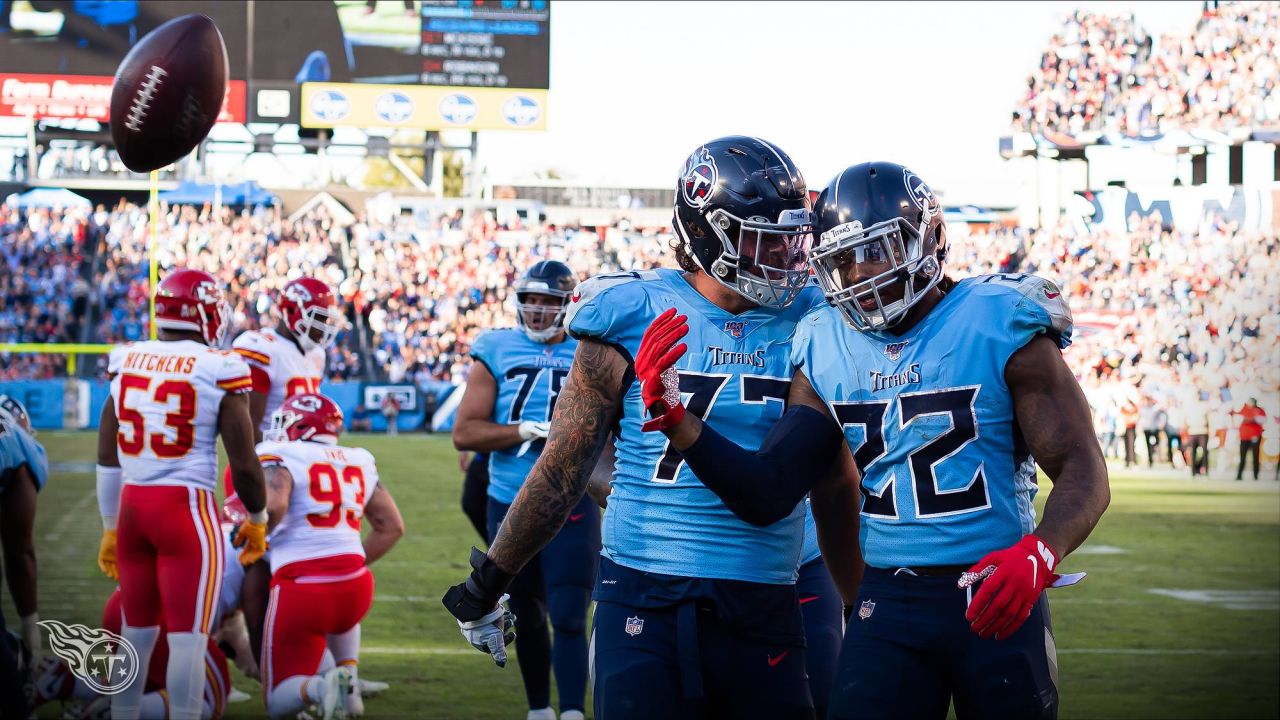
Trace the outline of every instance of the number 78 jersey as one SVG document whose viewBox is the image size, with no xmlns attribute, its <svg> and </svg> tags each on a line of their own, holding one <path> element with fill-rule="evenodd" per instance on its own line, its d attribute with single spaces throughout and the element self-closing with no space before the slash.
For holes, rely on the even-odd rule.
<svg viewBox="0 0 1280 720">
<path fill-rule="evenodd" d="M 361 527 L 365 506 L 376 488 L 379 478 L 372 454 L 363 449 L 306 441 L 268 441 L 257 445 L 258 458 L 267 474 L 279 467 L 286 469 L 293 480 L 286 516 L 271 533 L 269 559 L 272 572 L 293 562 L 342 555 L 364 555 L 361 537 Z"/>
<path fill-rule="evenodd" d="M 799 323 L 793 348 L 793 364 L 804 373 L 841 426 L 862 476 L 861 545 L 868 565 L 884 568 L 975 563 L 990 551 L 1009 546 L 1034 529 L 1035 464 L 1017 426 L 1011 394 L 1003 373 L 1009 358 L 1039 334 L 1048 334 L 1063 348 L 1070 342 L 1071 316 L 1058 288 L 1046 280 L 1026 274 L 981 276 L 960 281 L 926 317 L 900 336 L 885 332 L 860 332 L 849 327 L 834 307 L 817 308 Z"/>
</svg>

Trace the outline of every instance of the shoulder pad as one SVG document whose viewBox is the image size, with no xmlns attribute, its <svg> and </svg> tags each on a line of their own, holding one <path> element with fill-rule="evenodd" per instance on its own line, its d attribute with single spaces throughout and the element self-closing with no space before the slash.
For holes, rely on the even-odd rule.
<svg viewBox="0 0 1280 720">
<path fill-rule="evenodd" d="M 566 314 L 565 323 L 567 327 L 579 311 L 612 289 L 638 281 L 648 281 L 657 280 L 659 276 L 656 271 L 650 270 L 643 271 L 628 271 L 604 274 L 595 276 L 578 285 L 571 296 L 569 307 Z"/>
<path fill-rule="evenodd" d="M 565 318 L 565 326 L 573 338 L 605 336 L 616 330 L 617 315 L 626 313 L 628 305 L 642 304 L 644 283 L 660 280 L 657 271 L 647 270 L 604 274 L 592 278 L 577 286 L 572 296 Z M 609 295 L 609 305 L 605 304 L 603 298 Z"/>
<path fill-rule="evenodd" d="M 1028 322 L 1041 327 L 1055 337 L 1062 348 L 1070 343 L 1073 321 L 1070 309 L 1061 289 L 1052 281 L 1036 275 L 1024 273 L 1009 273 L 973 277 L 968 281 L 976 292 L 991 295 L 1006 295 L 1010 297 L 1015 323 Z"/>
</svg>

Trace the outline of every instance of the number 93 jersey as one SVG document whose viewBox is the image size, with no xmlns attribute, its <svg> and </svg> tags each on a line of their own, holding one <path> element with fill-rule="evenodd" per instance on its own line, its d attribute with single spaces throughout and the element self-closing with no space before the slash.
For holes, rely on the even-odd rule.
<svg viewBox="0 0 1280 720">
<path fill-rule="evenodd" d="M 216 439 L 221 401 L 225 395 L 249 393 L 252 383 L 248 366 L 235 354 L 214 349 L 192 340 L 174 341 L 144 341 L 116 348 L 109 354 L 110 396 L 119 425 L 117 440 L 118 453 L 126 484 L 183 485 L 211 491 L 215 490 L 217 464 Z"/>
<path fill-rule="evenodd" d="M 550 420 L 559 393 L 568 374 L 578 343 L 570 338 L 558 343 L 538 343 L 528 338 L 524 331 L 514 328 L 487 331 L 477 337 L 471 348 L 472 357 L 483 364 L 494 378 L 499 388 L 491 421 L 500 424 L 518 424 L 525 421 L 542 422 Z M 492 452 L 489 461 L 490 482 L 487 495 L 502 503 L 511 504 L 546 444 L 544 440 L 535 440 Z"/>
<path fill-rule="evenodd" d="M 271 468 L 284 467 L 291 476 L 292 486 L 286 515 L 271 533 L 269 559 L 272 573 L 293 562 L 342 555 L 364 555 L 361 539 L 361 527 L 365 506 L 375 490 L 379 479 L 373 456 L 367 450 L 308 441 L 266 441 L 257 445 L 258 458 L 270 480 Z"/>
<path fill-rule="evenodd" d="M 757 307 L 737 315 L 726 312 L 698 293 L 676 269 L 602 275 L 579 286 L 566 319 L 571 333 L 611 345 L 632 363 L 645 331 L 654 318 L 671 307 L 688 316 L 687 351 L 676 364 L 687 411 L 704 419 L 723 435 L 749 451 L 757 451 L 774 422 L 781 417 L 791 378 L 789 357 L 792 335 L 798 320 L 823 299 L 815 286 L 806 287 L 792 304 L 781 310 Z M 803 532 L 804 504 L 799 502 L 788 517 L 763 529 L 740 520 L 696 478 L 662 433 L 640 431 L 646 416 L 638 384 L 629 373 L 616 442 L 616 464 L 609 504 L 602 526 L 603 554 L 616 563 L 636 570 L 680 576 L 781 584 L 795 583 Z"/>
<path fill-rule="evenodd" d="M 1042 332 L 1064 347 L 1070 343 L 1071 315 L 1058 287 L 1033 275 L 990 275 L 961 280 L 920 322 L 900 336 L 885 332 L 860 332 L 849 327 L 833 307 L 817 308 L 798 325 L 792 362 L 803 371 L 841 426 L 862 476 L 861 543 L 867 565 L 883 568 L 974 563 L 991 551 L 1011 545 L 1034 528 L 1035 464 L 1016 426 L 1011 395 L 1003 377 L 1008 358 Z"/>
</svg>

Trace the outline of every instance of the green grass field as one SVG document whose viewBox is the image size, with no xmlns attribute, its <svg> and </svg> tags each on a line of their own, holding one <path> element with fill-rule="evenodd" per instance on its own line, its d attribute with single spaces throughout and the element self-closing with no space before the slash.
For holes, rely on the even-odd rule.
<svg viewBox="0 0 1280 720">
<path fill-rule="evenodd" d="M 1274 482 L 1191 481 L 1181 473 L 1161 476 L 1114 473 L 1112 506 L 1084 549 L 1064 562 L 1065 571 L 1088 570 L 1090 578 L 1074 588 L 1052 591 L 1064 718 L 1139 717 L 1278 717 L 1280 704 L 1280 495 Z M 369 718 L 522 719 L 525 711 L 517 668 L 496 669 L 487 658 L 466 646 L 438 599 L 445 588 L 465 576 L 467 549 L 478 540 L 458 507 L 461 474 L 448 438 L 421 436 L 352 436 L 343 439 L 375 451 L 381 474 L 404 513 L 408 533 L 395 550 L 375 566 L 377 598 L 363 629 L 362 676 L 391 682 L 391 690 L 366 704 Z M 44 433 L 40 435 L 55 463 L 81 463 L 55 473 L 41 495 L 37 528 L 42 618 L 98 625 L 103 601 L 113 586 L 96 569 L 95 558 L 100 533 L 91 468 L 94 436 L 88 433 Z M 254 700 L 230 707 L 231 718 L 263 715 L 258 685 L 232 670 L 234 686 L 253 694 Z M 56 703 L 43 709 L 40 717 L 58 717 Z M 6 593 L 5 617 L 15 617 Z"/>
</svg>

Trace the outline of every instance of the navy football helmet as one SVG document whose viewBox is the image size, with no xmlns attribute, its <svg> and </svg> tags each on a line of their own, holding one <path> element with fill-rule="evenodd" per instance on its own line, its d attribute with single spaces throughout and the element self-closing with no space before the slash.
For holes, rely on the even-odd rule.
<svg viewBox="0 0 1280 720">
<path fill-rule="evenodd" d="M 928 185 L 912 171 L 900 165 L 884 162 L 870 162 L 852 166 L 842 171 L 818 197 L 814 210 L 817 244 L 810 253 L 810 263 L 829 303 L 838 308 L 851 326 L 862 331 L 892 328 L 942 279 L 947 243 L 942 207 Z"/>
<path fill-rule="evenodd" d="M 562 331 L 571 293 L 578 284 L 577 275 L 564 263 L 545 259 L 533 265 L 522 275 L 515 288 L 518 325 L 532 341 L 543 343 L 548 342 Z M 551 304 L 529 302 L 532 295 L 547 296 L 557 301 Z"/>
<path fill-rule="evenodd" d="M 678 241 L 697 266 L 717 281 L 758 305 L 781 308 L 793 301 L 808 280 L 807 255 L 812 238 L 811 205 L 803 176 L 789 157 L 773 144 L 753 137 L 729 136 L 707 142 L 687 158 L 676 188 L 673 224 Z"/>
</svg>

